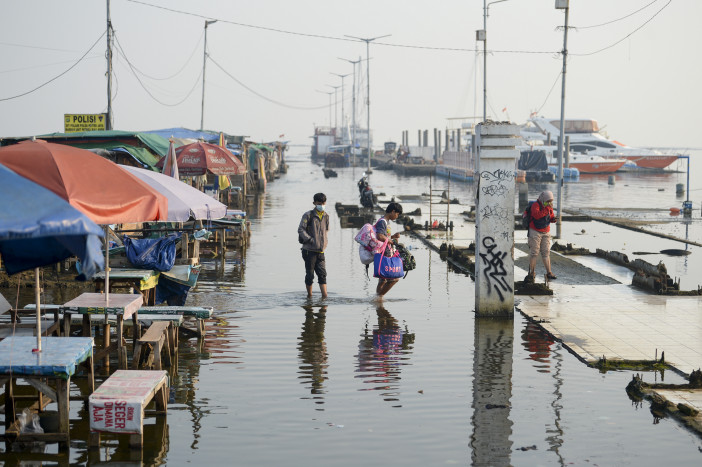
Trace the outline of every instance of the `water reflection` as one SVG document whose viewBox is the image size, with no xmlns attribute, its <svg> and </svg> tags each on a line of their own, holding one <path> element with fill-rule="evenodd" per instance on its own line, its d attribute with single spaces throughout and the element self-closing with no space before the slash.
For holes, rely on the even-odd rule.
<svg viewBox="0 0 702 467">
<path fill-rule="evenodd" d="M 321 306 L 316 314 L 312 305 L 301 306 L 306 311 L 298 346 L 300 363 L 299 372 L 301 383 L 310 389 L 311 397 L 317 404 L 324 404 L 324 383 L 328 378 L 327 374 L 328 362 L 328 354 L 324 335 L 327 305 Z M 317 410 L 324 410 L 320 406 Z"/>
<path fill-rule="evenodd" d="M 532 322 L 528 322 L 526 326 L 522 331 L 522 342 L 523 346 L 529 353 L 529 358 L 540 364 L 535 366 L 539 372 L 550 373 L 550 361 L 551 347 L 554 341 L 551 337 L 540 329 L 538 325 Z"/>
<path fill-rule="evenodd" d="M 472 458 L 472 465 L 489 466 L 511 466 L 512 428 L 513 423 L 510 419 L 510 403 L 512 383 L 514 324 L 513 320 L 499 320 L 488 318 L 475 318 L 475 348 L 473 366 L 474 375 L 473 382 L 473 415 L 472 419 L 473 431 L 471 438 Z"/>
<path fill-rule="evenodd" d="M 414 344 L 415 334 L 409 332 L 407 326 L 401 327 L 395 318 L 381 304 L 376 307 L 378 324 L 369 333 L 369 323 L 366 324 L 359 346 L 357 377 L 372 386 L 360 390 L 372 390 L 381 391 L 381 395 L 385 401 L 394 402 L 399 402 L 400 373 L 402 366 L 407 365 Z M 401 407 L 401 404 L 397 404 L 392 407 Z"/>
</svg>

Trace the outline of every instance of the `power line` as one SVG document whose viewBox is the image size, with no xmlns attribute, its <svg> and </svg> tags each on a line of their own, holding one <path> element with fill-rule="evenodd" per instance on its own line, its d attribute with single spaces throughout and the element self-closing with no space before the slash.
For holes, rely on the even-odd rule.
<svg viewBox="0 0 702 467">
<path fill-rule="evenodd" d="M 545 99 L 543 103 L 540 108 L 533 113 L 539 114 L 541 110 L 542 110 L 556 85 L 562 73 L 560 70 L 554 82 Z"/>
<path fill-rule="evenodd" d="M 629 14 L 619 18 L 603 23 L 594 25 L 586 26 L 574 26 L 573 29 L 587 29 L 599 27 L 611 24 L 622 20 L 632 16 L 637 13 L 647 8 L 660 0 L 654 0 L 649 3 L 641 8 Z"/>
<path fill-rule="evenodd" d="M 315 110 L 326 109 L 330 106 L 328 104 L 323 106 L 313 107 L 308 107 L 296 106 L 283 103 L 270 98 L 265 96 L 246 85 L 226 70 L 216 61 L 208 54 L 207 58 L 211 61 L 224 73 L 238 84 L 253 94 L 267 101 L 280 106 L 292 109 L 299 110 Z"/>
<path fill-rule="evenodd" d="M 225 23 L 237 26 L 284 34 L 321 39 L 350 42 L 363 42 L 355 39 L 344 37 L 298 32 L 263 26 L 247 24 L 213 17 L 153 4 L 138 0 L 127 0 L 127 1 L 138 4 L 175 13 L 191 16 L 207 20 L 215 19 L 219 22 Z M 438 47 L 387 43 L 378 42 L 377 45 L 400 48 L 431 50 L 439 51 L 468 52 L 472 53 L 480 50 L 465 48 Z M 537 51 L 515 50 L 492 50 L 491 53 L 513 53 L 536 54 L 553 54 L 553 51 Z"/>
<path fill-rule="evenodd" d="M 588 53 L 570 53 L 570 55 L 579 56 L 588 56 L 593 55 L 611 48 L 617 45 L 625 40 L 637 32 L 645 26 L 650 22 L 667 7 L 668 7 L 673 0 L 668 0 L 668 2 L 650 18 L 646 21 L 640 26 L 628 34 L 626 36 L 610 45 L 595 51 Z"/>
<path fill-rule="evenodd" d="M 117 46 L 118 51 L 120 55 L 124 58 L 133 74 L 141 86 L 150 97 L 155 101 L 160 104 L 164 106 L 173 107 L 177 106 L 181 104 L 188 99 L 200 81 L 202 74 L 202 70 L 196 80 L 194 84 L 190 90 L 183 99 L 178 102 L 174 103 L 167 103 L 160 100 L 151 93 L 141 80 L 138 75 L 135 68 L 129 60 L 123 50 L 118 38 L 116 34 L 114 35 Z"/>
<path fill-rule="evenodd" d="M 53 51 L 73 53 L 78 52 L 74 50 L 61 49 L 44 47 L 38 46 L 34 46 L 22 44 L 6 42 L 0 42 L 0 45 L 16 47 L 27 48 L 42 50 Z"/>
<path fill-rule="evenodd" d="M 104 30 L 100 36 L 92 45 L 76 62 L 63 72 L 40 85 L 26 92 L 13 96 L 5 98 L 0 98 L 0 102 L 2 101 L 6 101 L 25 96 L 36 91 L 54 81 L 67 73 L 80 63 L 87 55 L 98 43 L 106 33 Z"/>
<path fill-rule="evenodd" d="M 59 65 L 67 63 L 73 63 L 73 60 L 64 60 L 64 61 L 48 63 L 43 63 L 39 65 L 35 65 L 26 67 L 10 69 L 6 70 L 0 70 L 0 74 L 15 72 L 20 71 L 24 71 L 33 69 L 49 67 L 50 66 Z M 102 55 L 91 55 L 85 59 L 104 58 L 104 56 Z"/>
<path fill-rule="evenodd" d="M 202 41 L 204 34 L 204 30 L 200 36 L 197 43 L 194 47 L 192 52 L 183 65 L 177 72 L 170 76 L 161 78 L 152 76 L 145 73 L 140 70 L 135 68 L 138 73 L 143 76 L 150 79 L 159 81 L 163 81 L 171 79 L 177 76 L 184 70 L 195 54 L 195 53 L 199 47 L 199 45 Z"/>
</svg>

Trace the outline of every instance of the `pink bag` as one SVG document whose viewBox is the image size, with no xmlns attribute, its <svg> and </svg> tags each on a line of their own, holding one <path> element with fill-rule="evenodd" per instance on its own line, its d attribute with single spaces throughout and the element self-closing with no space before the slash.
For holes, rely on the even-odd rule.
<svg viewBox="0 0 702 467">
<path fill-rule="evenodd" d="M 378 247 L 382 244 L 376 237 L 376 232 L 374 226 L 371 224 L 365 224 L 360 230 L 355 237 L 354 240 L 371 251 L 375 252 Z"/>
</svg>

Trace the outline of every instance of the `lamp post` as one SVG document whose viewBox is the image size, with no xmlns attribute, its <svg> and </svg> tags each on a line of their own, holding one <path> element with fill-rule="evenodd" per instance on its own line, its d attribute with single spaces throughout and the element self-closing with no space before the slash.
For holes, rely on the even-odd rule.
<svg viewBox="0 0 702 467">
<path fill-rule="evenodd" d="M 569 12 L 569 0 L 556 0 L 555 8 L 565 10 L 564 31 L 562 74 L 562 86 L 561 99 L 560 120 L 558 144 L 558 178 L 557 201 L 557 233 L 556 238 L 561 238 L 562 211 L 561 207 L 562 199 L 563 173 L 563 164 L 564 128 L 564 113 L 566 81 L 567 45 L 567 39 Z"/>
<path fill-rule="evenodd" d="M 353 159 L 352 163 L 355 168 L 356 162 L 355 158 L 356 148 L 356 64 L 360 63 L 361 59 L 359 56 L 359 60 L 354 61 L 342 58 L 338 58 L 348 62 L 353 65 L 353 77 L 352 100 L 352 155 Z"/>
<path fill-rule="evenodd" d="M 330 91 L 326 91 L 316 90 L 316 92 L 327 94 L 329 97 L 329 126 L 331 130 L 331 95 L 334 93 Z"/>
<path fill-rule="evenodd" d="M 205 20 L 204 41 L 204 45 L 202 82 L 202 93 L 201 110 L 201 114 L 200 131 L 203 131 L 204 127 L 204 114 L 205 92 L 205 77 L 207 54 L 207 34 L 208 26 L 217 22 L 217 20 Z"/>
<path fill-rule="evenodd" d="M 342 100 L 342 129 L 345 128 L 345 121 L 344 102 L 345 98 L 344 85 L 344 81 L 345 77 L 349 76 L 349 74 L 339 74 L 331 72 L 329 73 L 332 74 L 341 78 Z M 343 129 L 342 131 L 342 137 L 343 135 Z"/>
<path fill-rule="evenodd" d="M 338 126 L 338 104 L 337 89 L 342 86 L 336 86 L 328 85 L 326 86 L 330 87 L 334 89 L 334 139 L 336 145 L 336 134 Z"/>
<path fill-rule="evenodd" d="M 112 31 L 110 8 L 110 0 L 107 0 L 106 6 L 107 18 L 107 85 L 107 105 L 106 130 L 112 130 L 112 120 L 113 116 L 112 107 Z"/>
<path fill-rule="evenodd" d="M 371 159 L 372 155 L 371 150 L 370 117 L 370 83 L 369 60 L 369 43 L 372 41 L 390 36 L 391 35 L 386 35 L 369 38 L 362 38 L 353 36 L 345 35 L 347 37 L 366 42 L 367 60 L 367 93 L 366 97 L 367 103 L 367 127 L 368 149 L 368 172 L 371 173 Z"/>
<path fill-rule="evenodd" d="M 484 6 L 484 24 L 483 30 L 476 31 L 476 39 L 483 42 L 483 65 L 484 69 L 483 92 L 483 121 L 485 122 L 487 119 L 487 52 L 487 47 L 486 28 L 487 30 L 486 22 L 489 15 L 489 6 L 493 4 L 508 1 L 506 0 L 498 0 L 488 3 L 484 0 L 483 0 Z"/>
</svg>

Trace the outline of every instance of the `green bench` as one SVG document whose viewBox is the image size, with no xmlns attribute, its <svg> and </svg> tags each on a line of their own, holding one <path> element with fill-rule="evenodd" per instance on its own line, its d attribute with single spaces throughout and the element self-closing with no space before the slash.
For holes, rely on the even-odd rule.
<svg viewBox="0 0 702 467">
<path fill-rule="evenodd" d="M 183 306 L 144 306 L 138 309 L 139 316 L 146 315 L 158 315 L 162 316 L 177 315 L 195 319 L 196 325 L 194 330 L 184 326 L 180 327 L 180 331 L 186 334 L 198 337 L 204 337 L 205 333 L 205 321 L 213 316 L 213 307 Z"/>
</svg>

